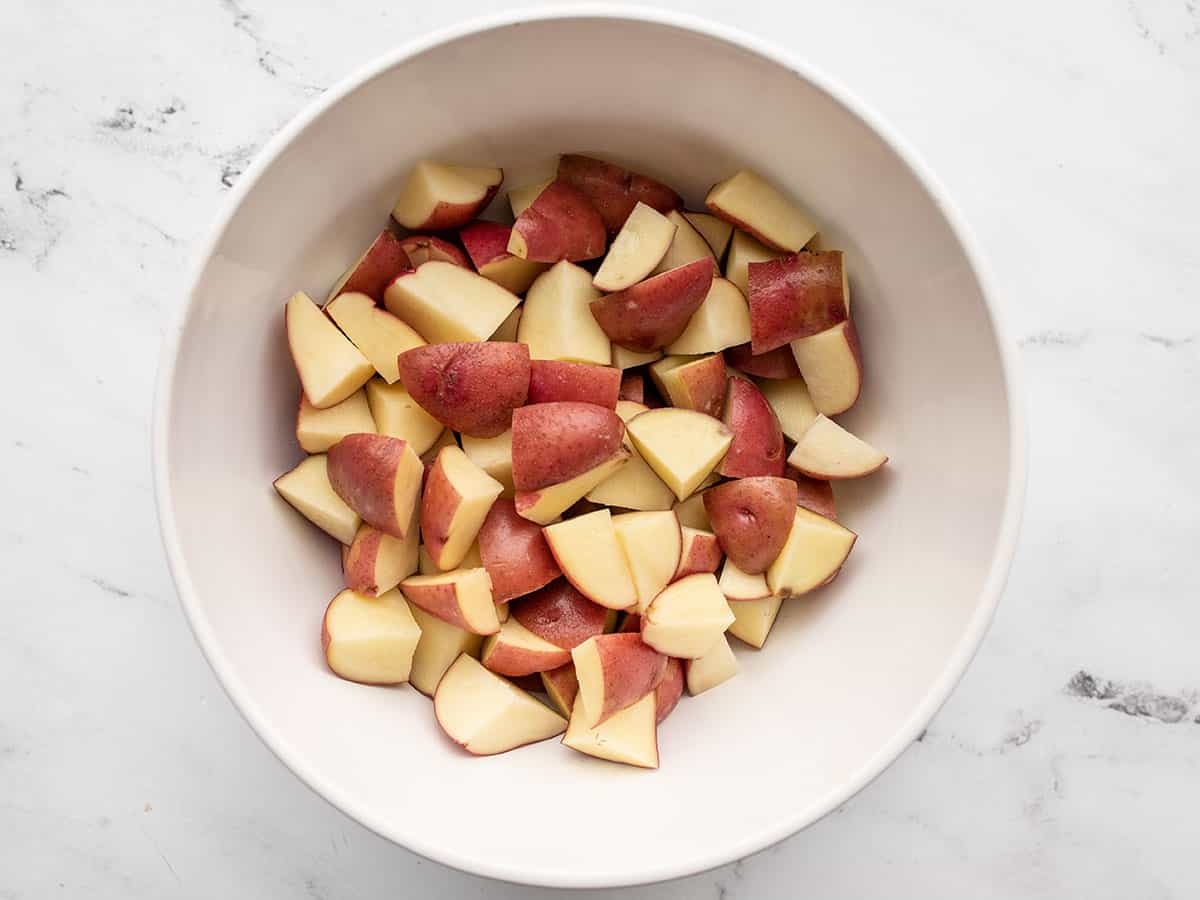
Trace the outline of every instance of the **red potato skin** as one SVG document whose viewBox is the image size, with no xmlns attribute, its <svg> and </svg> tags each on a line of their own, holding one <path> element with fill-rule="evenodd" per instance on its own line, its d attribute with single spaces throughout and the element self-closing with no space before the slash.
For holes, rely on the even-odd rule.
<svg viewBox="0 0 1200 900">
<path fill-rule="evenodd" d="M 548 584 L 561 575 L 561 571 L 542 533 L 541 527 L 518 515 L 513 500 L 498 498 L 493 504 L 479 532 L 478 540 L 481 559 L 492 580 L 494 601 L 504 602 L 530 593 Z"/>
<path fill-rule="evenodd" d="M 740 478 L 755 476 L 783 476 L 786 465 L 782 430 L 774 411 L 755 385 L 747 380 L 739 378 L 729 378 L 723 420 L 733 433 L 733 440 L 719 468 L 720 474 L 727 477 Z"/>
<path fill-rule="evenodd" d="M 414 268 L 401 241 L 390 230 L 383 230 L 371 245 L 348 279 L 339 290 L 338 294 L 358 292 L 370 296 L 377 304 L 382 303 L 384 291 L 399 272 Z"/>
<path fill-rule="evenodd" d="M 480 220 L 471 223 L 460 230 L 459 237 L 473 265 L 477 271 L 489 264 L 508 258 L 507 246 L 511 230 L 509 226 L 487 221 Z"/>
<path fill-rule="evenodd" d="M 748 267 L 748 300 L 751 322 L 752 352 L 761 354 L 788 344 L 794 340 L 821 332 L 847 319 L 843 286 L 842 251 L 817 251 L 796 253 L 774 260 L 750 263 Z"/>
<path fill-rule="evenodd" d="M 408 446 L 405 440 L 381 435 L 360 433 L 348 435 L 328 450 L 327 462 L 330 485 L 337 495 L 367 523 L 392 536 L 403 538 L 408 525 L 397 521 L 394 498 L 397 472 Z"/>
<path fill-rule="evenodd" d="M 439 457 L 431 464 L 426 464 L 421 501 L 420 527 L 422 540 L 434 560 L 439 558 L 449 536 L 450 526 L 462 498 L 446 474 Z"/>
<path fill-rule="evenodd" d="M 553 360 L 531 360 L 528 400 L 529 404 L 565 401 L 590 403 L 614 410 L 619 396 L 621 381 L 621 371 L 612 367 Z"/>
<path fill-rule="evenodd" d="M 568 183 L 557 180 L 546 187 L 514 223 L 513 230 L 524 240 L 526 249 L 525 258 L 534 261 L 552 263 L 564 260 L 575 262 L 596 258 L 604 254 L 606 247 L 606 234 L 603 220 L 586 196 Z"/>
<path fill-rule="evenodd" d="M 836 502 L 830 481 L 813 478 L 788 467 L 784 475 L 796 483 L 798 491 L 797 505 L 835 521 L 837 520 Z"/>
<path fill-rule="evenodd" d="M 737 369 L 748 375 L 769 379 L 783 379 L 800 377 L 800 372 L 789 347 L 782 347 L 758 356 L 752 354 L 750 344 L 744 344 L 724 350 L 724 355 L 728 365 Z"/>
<path fill-rule="evenodd" d="M 610 611 L 590 601 L 566 579 L 559 579 L 531 594 L 513 602 L 510 607 L 512 616 L 529 631 L 546 641 L 569 651 L 591 637 L 602 634 Z"/>
<path fill-rule="evenodd" d="M 626 374 L 622 376 L 617 399 L 645 404 L 645 380 L 641 374 Z"/>
<path fill-rule="evenodd" d="M 685 681 L 685 673 L 683 665 L 680 659 L 668 656 L 667 664 L 662 678 L 655 690 L 656 700 L 656 724 L 661 723 L 674 709 L 678 703 L 683 693 Z"/>
<path fill-rule="evenodd" d="M 798 498 L 798 489 L 795 481 L 782 477 L 747 477 L 724 483 L 705 492 L 703 496 L 704 505 L 720 547 L 733 564 L 748 574 L 760 574 L 766 571 L 782 550 L 790 531 Z"/>
<path fill-rule="evenodd" d="M 710 262 L 707 258 L 694 261 L 648 278 L 622 291 L 606 295 L 590 302 L 590 310 L 600 327 L 612 341 L 630 350 L 646 352 L 662 348 L 677 339 L 686 328 L 692 316 L 702 304 L 710 289 L 713 275 Z"/>
<path fill-rule="evenodd" d="M 481 200 L 472 204 L 456 204 L 439 202 L 424 222 L 419 226 L 421 230 L 438 231 L 445 231 L 462 227 L 476 217 L 481 211 L 485 209 L 498 192 L 503 183 L 503 174 L 500 181 L 489 187 Z"/>
<path fill-rule="evenodd" d="M 687 539 L 688 531 L 684 532 L 685 541 L 681 560 L 671 582 L 677 581 L 689 575 L 701 573 L 716 573 L 724 556 L 719 543 L 714 535 L 707 533 L 697 533 L 689 543 Z"/>
<path fill-rule="evenodd" d="M 342 549 L 342 564 L 345 584 L 348 589 L 371 596 L 377 596 L 379 592 L 376 575 L 376 563 L 384 533 L 368 524 L 359 528 L 351 545 Z"/>
<path fill-rule="evenodd" d="M 465 268 L 472 268 L 462 250 L 450 242 L 436 236 L 424 235 L 411 235 L 399 240 L 410 261 L 411 268 L 419 267 L 423 263 L 430 260 L 444 261 Z"/>
<path fill-rule="evenodd" d="M 571 658 L 569 650 L 561 650 L 538 652 L 514 648 L 498 640 L 481 659 L 484 666 L 497 674 L 515 679 L 539 676 L 540 672 L 556 669 L 570 662 Z M 540 678 L 537 678 L 538 690 L 542 689 Z"/>
<path fill-rule="evenodd" d="M 481 438 L 498 436 L 511 426 L 513 410 L 526 402 L 529 385 L 530 362 L 528 346 L 517 342 L 463 342 L 436 344 L 417 347 L 400 354 L 398 361 L 401 382 L 417 403 L 435 418 L 454 431 Z"/>
<path fill-rule="evenodd" d="M 565 154 L 559 158 L 558 178 L 569 183 L 587 196 L 600 215 L 609 234 L 614 235 L 619 231 L 638 202 L 642 202 L 664 214 L 682 207 L 682 198 L 666 185 L 608 162 L 577 154 Z"/>
<path fill-rule="evenodd" d="M 402 593 L 408 600 L 428 613 L 442 620 L 465 630 L 471 630 L 468 623 L 461 613 L 457 598 L 456 584 L 449 583 L 426 585 L 407 585 L 402 581 L 401 586 Z"/>
<path fill-rule="evenodd" d="M 640 634 L 624 633 L 598 636 L 596 643 L 602 670 L 604 703 L 597 725 L 642 698 L 647 693 L 656 688 L 664 676 L 668 658 L 643 642 Z"/>
<path fill-rule="evenodd" d="M 716 354 L 704 360 L 682 367 L 687 370 L 679 372 L 677 376 L 687 388 L 691 409 L 701 412 L 716 418 L 721 416 L 727 393 L 727 374 L 723 356 Z"/>
<path fill-rule="evenodd" d="M 606 461 L 618 453 L 624 433 L 624 424 L 614 412 L 590 403 L 558 402 L 529 405 L 515 410 L 512 417 L 513 439 L 513 480 L 517 492 L 530 492 L 564 482 Z"/>
<path fill-rule="evenodd" d="M 572 709 L 578 692 L 578 682 L 573 663 L 569 662 L 565 665 L 546 672 L 541 673 L 543 680 L 543 689 L 549 694 L 548 683 L 553 684 L 562 699 L 564 704 L 568 710 Z"/>
</svg>

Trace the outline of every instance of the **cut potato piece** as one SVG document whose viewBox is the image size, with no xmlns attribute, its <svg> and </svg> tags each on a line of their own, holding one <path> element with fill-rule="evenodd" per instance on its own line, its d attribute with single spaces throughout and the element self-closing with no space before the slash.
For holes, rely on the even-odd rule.
<svg viewBox="0 0 1200 900">
<path fill-rule="evenodd" d="M 474 543 L 488 511 L 503 489 L 501 484 L 472 462 L 459 447 L 447 447 L 441 451 L 426 475 L 421 507 L 421 533 L 431 558 L 440 569 L 449 570 L 461 563 Z"/>
<path fill-rule="evenodd" d="M 754 171 L 743 169 L 724 181 L 718 183 L 711 188 L 704 202 L 711 212 L 737 227 L 750 233 L 760 241 L 778 250 L 798 252 L 817 234 L 817 228 L 810 216 Z"/>
<path fill-rule="evenodd" d="M 590 303 L 601 295 L 593 285 L 590 274 L 578 265 L 564 261 L 558 263 L 539 276 L 529 288 L 518 330 L 518 339 L 528 345 L 531 358 L 557 360 L 608 365 L 612 358 L 611 342 L 590 312 Z"/>
<path fill-rule="evenodd" d="M 577 700 L 583 707 L 585 726 L 594 727 L 655 689 L 663 678 L 668 661 L 667 657 L 645 644 L 637 633 L 619 633 L 592 637 L 571 650 L 579 687 Z"/>
<path fill-rule="evenodd" d="M 713 688 L 732 678 L 738 671 L 737 661 L 726 637 L 723 633 L 710 650 L 701 657 L 684 661 L 687 690 L 690 695 L 695 696 Z"/>
<path fill-rule="evenodd" d="M 796 508 L 793 525 L 783 549 L 767 571 L 767 581 L 772 593 L 786 596 L 801 595 L 826 583 L 838 572 L 848 556 L 856 540 L 855 533 L 836 522 L 803 508 Z"/>
<path fill-rule="evenodd" d="M 685 216 L 677 210 L 672 210 L 665 216 L 669 223 L 675 226 L 674 235 L 666 252 L 651 274 L 655 274 L 702 259 L 710 259 L 715 276 L 720 272 L 718 263 L 708 243 Z"/>
<path fill-rule="evenodd" d="M 378 433 L 405 440 L 419 457 L 431 449 L 444 432 L 443 424 L 425 411 L 401 384 L 388 384 L 381 379 L 374 379 L 366 385 L 366 396 L 371 414 Z"/>
<path fill-rule="evenodd" d="M 719 580 L 719 586 L 736 614 L 736 608 L 731 604 L 735 602 L 761 600 L 770 596 L 771 592 L 766 580 L 765 574 L 749 574 L 738 568 L 732 560 L 726 559 Z"/>
<path fill-rule="evenodd" d="M 603 509 L 545 527 L 543 532 L 559 566 L 565 576 L 585 597 L 606 608 L 621 610 L 634 606 L 637 601 L 636 589 L 618 540 L 610 511 Z"/>
<path fill-rule="evenodd" d="M 509 190 L 508 197 L 514 219 L 520 216 L 549 185 L 555 180 L 552 176 L 540 181 Z"/>
<path fill-rule="evenodd" d="M 684 659 L 699 658 L 709 651 L 735 618 L 712 573 L 701 573 L 687 576 L 671 584 L 656 597 L 642 615 L 641 626 L 642 639 L 657 650 L 668 655 Z"/>
<path fill-rule="evenodd" d="M 478 658 L 484 638 L 443 621 L 410 602 L 410 612 L 421 629 L 421 636 L 416 648 L 409 677 L 409 683 L 423 694 L 433 697 L 439 682 L 450 665 L 463 653 Z"/>
<path fill-rule="evenodd" d="M 487 638 L 483 645 L 481 661 L 488 669 L 502 675 L 516 677 L 534 674 L 554 669 L 566 664 L 571 658 L 571 651 L 555 645 L 532 633 L 516 619 L 511 617 L 501 627 L 498 633 Z"/>
<path fill-rule="evenodd" d="M 418 161 L 410 173 L 392 211 L 392 219 L 409 230 L 443 231 L 467 224 L 483 209 L 497 192 L 503 180 L 503 170 L 498 168 L 455 165 L 427 160 Z"/>
<path fill-rule="evenodd" d="M 324 409 L 342 402 L 365 384 L 375 372 L 370 362 L 305 293 L 299 291 L 287 301 L 285 317 L 289 348 L 305 394 L 314 407 Z"/>
<path fill-rule="evenodd" d="M 364 391 L 358 390 L 340 403 L 325 409 L 313 407 L 302 391 L 297 417 L 296 436 L 301 448 L 309 453 L 323 453 L 349 433 L 376 433 L 376 428 Z"/>
<path fill-rule="evenodd" d="M 414 521 L 404 538 L 396 538 L 366 524 L 362 525 L 343 557 L 342 565 L 346 588 L 370 596 L 377 596 L 393 589 L 405 578 L 418 570 L 419 529 Z M 414 518 L 418 514 L 414 507 Z"/>
<path fill-rule="evenodd" d="M 627 349 L 618 345 L 611 345 L 611 363 L 614 367 L 622 370 L 648 364 L 660 359 L 663 355 L 661 349 L 647 352 L 639 352 Z"/>
<path fill-rule="evenodd" d="M 578 683 L 573 662 L 569 662 L 565 665 L 553 670 L 540 673 L 545 691 L 555 708 L 563 715 L 570 718 L 578 692 Z"/>
<path fill-rule="evenodd" d="M 816 418 L 818 413 L 802 378 L 790 378 L 788 379 L 762 379 L 756 382 L 761 392 L 774 411 L 784 434 L 792 441 L 798 441 Z"/>
<path fill-rule="evenodd" d="M 492 595 L 490 579 L 485 568 L 461 569 L 435 575 L 417 575 L 404 580 L 400 587 L 406 598 L 411 602 L 447 622 L 476 634 L 488 635 L 500 631 L 500 624 Z"/>
<path fill-rule="evenodd" d="M 370 597 L 347 589 L 335 596 L 328 606 L 322 622 L 321 641 L 329 668 L 341 678 L 365 684 L 390 685 L 408 681 L 415 650 L 422 632 L 399 591 L 389 591 L 378 597 Z"/>
<path fill-rule="evenodd" d="M 783 597 L 779 595 L 768 595 L 759 599 L 731 602 L 730 607 L 736 619 L 728 630 L 729 634 L 756 648 L 762 648 L 778 615 L 783 602 Z"/>
<path fill-rule="evenodd" d="M 656 718 L 656 695 L 652 691 L 635 703 L 614 715 L 595 728 L 588 728 L 582 702 L 575 702 L 563 744 L 584 754 L 607 760 L 655 770 L 659 764 Z"/>
<path fill-rule="evenodd" d="M 327 457 L 323 454 L 308 457 L 292 470 L 275 480 L 274 486 L 280 496 L 312 523 L 342 543 L 348 545 L 353 541 L 361 522 L 359 515 L 338 496 L 331 486 L 327 471 Z"/>
<path fill-rule="evenodd" d="M 725 267 L 725 277 L 738 288 L 743 295 L 748 294 L 748 267 L 751 262 L 762 262 L 781 258 L 784 254 L 765 246 L 745 231 L 735 230 L 730 243 L 729 252 Z"/>
<path fill-rule="evenodd" d="M 475 438 L 464 435 L 462 439 L 462 449 L 473 462 L 504 487 L 503 497 L 512 498 L 514 489 L 512 471 L 512 430 L 509 429 L 494 438 Z"/>
<path fill-rule="evenodd" d="M 863 372 L 861 352 L 857 331 L 852 320 L 847 320 L 823 332 L 793 341 L 790 346 L 797 366 L 805 381 L 815 408 L 824 415 L 838 415 L 853 406 L 861 391 Z"/>
<path fill-rule="evenodd" d="M 749 342 L 751 334 L 751 323 L 748 304 L 741 292 L 731 281 L 715 277 L 704 302 L 692 317 L 682 335 L 666 348 L 666 353 L 688 355 L 713 353 Z"/>
<path fill-rule="evenodd" d="M 876 471 L 887 462 L 887 456 L 823 415 L 819 415 L 804 433 L 788 458 L 788 464 L 805 475 L 822 480 L 835 480 L 861 477 Z"/>
<path fill-rule="evenodd" d="M 535 490 L 516 492 L 515 499 L 517 512 L 524 518 L 541 525 L 547 525 L 567 510 L 599 484 L 609 478 L 629 461 L 631 454 L 622 447 L 614 456 L 594 467 L 564 482 Z"/>
<path fill-rule="evenodd" d="M 371 363 L 375 370 L 389 385 L 399 379 L 397 360 L 398 355 L 412 348 L 426 345 L 421 336 L 404 322 L 388 311 L 378 307 L 373 299 L 364 293 L 341 293 L 325 310 L 338 326 Z"/>
<path fill-rule="evenodd" d="M 430 343 L 438 343 L 487 340 L 521 302 L 516 295 L 469 269 L 444 261 L 430 260 L 412 271 L 400 274 L 386 289 L 384 299 L 387 309 L 410 325 Z"/>
<path fill-rule="evenodd" d="M 608 292 L 624 290 L 649 275 L 667 255 L 676 233 L 676 223 L 644 203 L 638 202 L 614 239 L 599 269 L 593 279 L 593 285 L 600 290 Z"/>
<path fill-rule="evenodd" d="M 566 729 L 567 720 L 505 679 L 491 672 L 471 656 L 463 654 L 449 667 L 437 687 L 434 698 L 435 715 L 440 726 L 451 739 L 474 755 L 490 755 L 500 753 L 561 734 Z"/>
<path fill-rule="evenodd" d="M 628 432 L 638 452 L 671 489 L 679 500 L 686 499 L 721 461 L 729 447 L 733 437 L 728 428 L 717 419 L 691 410 L 665 408 L 648 411 L 637 416 L 628 423 Z"/>
<path fill-rule="evenodd" d="M 684 215 L 688 220 L 704 238 L 709 245 L 715 257 L 719 260 L 723 255 L 730 242 L 733 231 L 733 225 L 709 213 L 691 212 L 685 212 Z"/>
<path fill-rule="evenodd" d="M 680 562 L 682 550 L 682 537 L 680 525 L 673 511 L 655 511 L 631 512 L 612 517 L 612 522 L 635 586 L 638 612 L 644 611 L 649 604 L 672 580 Z"/>
</svg>

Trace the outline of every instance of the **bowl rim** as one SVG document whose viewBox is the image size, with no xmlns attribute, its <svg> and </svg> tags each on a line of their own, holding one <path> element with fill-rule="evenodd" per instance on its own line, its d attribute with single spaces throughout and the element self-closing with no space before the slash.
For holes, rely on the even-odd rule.
<svg viewBox="0 0 1200 900">
<path fill-rule="evenodd" d="M 1027 422 L 1017 350 L 1001 318 L 993 278 L 975 236 L 942 185 L 912 147 L 886 121 L 827 73 L 771 42 L 721 23 L 687 13 L 615 3 L 574 3 L 559 7 L 518 8 L 480 16 L 424 34 L 359 67 L 311 102 L 265 144 L 226 197 L 206 237 L 194 248 L 185 297 L 163 337 L 153 403 L 152 459 L 155 500 L 166 559 L 178 595 L 196 641 L 229 699 L 268 749 L 312 791 L 364 827 L 402 847 L 460 871 L 515 883 L 560 888 L 613 888 L 658 882 L 696 874 L 750 856 L 804 829 L 847 802 L 883 772 L 918 737 L 952 693 L 981 645 L 994 616 L 1017 546 L 1027 478 Z M 671 859 L 617 874 L 600 870 L 578 870 L 567 875 L 534 867 L 478 861 L 450 846 L 429 843 L 422 839 L 419 826 L 385 820 L 358 804 L 308 766 L 301 751 L 273 731 L 264 714 L 237 677 L 200 606 L 179 539 L 169 477 L 169 426 L 180 342 L 192 315 L 198 283 L 234 216 L 265 170 L 312 122 L 354 90 L 411 57 L 465 37 L 526 22 L 589 18 L 622 20 L 666 26 L 726 42 L 791 71 L 865 124 L 897 155 L 934 202 L 958 240 L 979 286 L 996 341 L 1008 406 L 1010 467 L 1001 525 L 980 602 L 933 686 L 913 709 L 906 723 L 847 781 L 820 800 L 713 853 Z"/>
</svg>

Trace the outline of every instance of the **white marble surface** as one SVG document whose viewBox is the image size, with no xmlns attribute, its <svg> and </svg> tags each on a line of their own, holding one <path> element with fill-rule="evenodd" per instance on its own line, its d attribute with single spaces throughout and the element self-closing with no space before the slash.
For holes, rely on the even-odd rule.
<svg viewBox="0 0 1200 900">
<path fill-rule="evenodd" d="M 939 172 L 988 251 L 1026 369 L 1032 438 L 1029 502 L 1019 554 L 995 626 L 963 685 L 920 740 L 877 782 L 823 823 L 755 857 L 687 880 L 622 893 L 640 898 L 879 897 L 1195 897 L 1200 889 L 1200 561 L 1196 552 L 1200 439 L 1200 6 L 1193 0 L 1011 0 L 1003 5 L 929 0 L 720 4 L 708 0 L 686 7 L 784 43 L 835 75 L 887 116 Z M 7 0 L 0 30 L 0 275 L 7 317 L 0 339 L 6 420 L 0 435 L 0 581 L 6 610 L 0 672 L 0 898 L 311 897 L 315 898 L 551 896 L 448 871 L 372 836 L 312 795 L 263 748 L 225 698 L 192 642 L 163 563 L 152 501 L 147 422 L 160 337 L 180 298 L 188 255 L 254 150 L 312 97 L 363 60 L 415 35 L 488 9 L 477 0 L 432 4 L 258 0 L 119 0 L 110 4 Z M 1088 698 L 1071 689 L 1081 670 L 1098 678 Z"/>
</svg>

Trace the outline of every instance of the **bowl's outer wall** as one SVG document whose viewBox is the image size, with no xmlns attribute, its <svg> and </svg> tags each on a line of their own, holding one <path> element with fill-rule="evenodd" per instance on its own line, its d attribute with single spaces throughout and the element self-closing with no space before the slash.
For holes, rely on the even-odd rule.
<svg viewBox="0 0 1200 900">
<path fill-rule="evenodd" d="M 747 854 L 814 820 L 877 772 L 941 701 L 982 633 L 999 585 L 993 577 L 1013 465 L 1009 404 L 1000 351 L 980 286 L 953 228 L 905 162 L 864 123 L 802 77 L 752 52 L 705 35 L 649 22 L 570 19 L 526 23 L 462 37 L 389 67 L 315 118 L 258 175 L 200 273 L 163 400 L 164 522 L 180 590 L 202 644 L 231 694 L 274 750 L 309 783 L 344 810 L 389 837 L 446 863 L 513 880 L 576 886 L 629 883 L 685 874 Z M 325 669 L 317 639 L 321 614 L 339 585 L 338 549 L 277 499 L 270 482 L 300 457 L 292 435 L 298 388 L 285 344 L 282 301 L 297 288 L 318 298 L 383 224 L 406 168 L 421 156 L 506 166 L 506 189 L 549 172 L 558 151 L 593 151 L 669 181 L 698 209 L 710 182 L 751 164 L 812 209 L 829 244 L 846 248 L 868 377 L 861 401 L 842 421 L 892 455 L 881 475 L 836 487 L 842 517 L 861 537 L 846 569 L 833 585 L 811 597 L 789 600 L 763 652 L 739 648 L 740 676 L 718 690 L 682 704 L 660 730 L 661 770 L 648 772 L 599 763 L 549 742 L 495 758 L 470 759 L 439 733 L 429 700 L 408 688 L 368 688 L 340 681 Z"/>
</svg>

